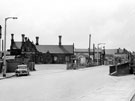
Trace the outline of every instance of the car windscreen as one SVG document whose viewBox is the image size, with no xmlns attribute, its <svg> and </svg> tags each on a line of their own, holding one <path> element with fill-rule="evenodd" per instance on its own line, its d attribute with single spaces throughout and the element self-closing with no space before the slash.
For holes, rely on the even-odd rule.
<svg viewBox="0 0 135 101">
<path fill-rule="evenodd" d="M 18 66 L 18 69 L 26 69 L 28 67 L 26 66 Z"/>
</svg>

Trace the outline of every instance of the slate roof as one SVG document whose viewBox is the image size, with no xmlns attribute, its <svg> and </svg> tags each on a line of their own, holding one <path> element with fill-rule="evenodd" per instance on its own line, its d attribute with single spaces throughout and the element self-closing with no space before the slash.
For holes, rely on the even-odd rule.
<svg viewBox="0 0 135 101">
<path fill-rule="evenodd" d="M 105 49 L 105 54 L 114 55 L 117 53 L 117 49 Z"/>
<path fill-rule="evenodd" d="M 16 42 L 16 44 L 17 48 L 21 49 L 22 43 L 23 42 Z"/>
<path fill-rule="evenodd" d="M 105 54 L 111 55 L 115 55 L 117 53 L 117 49 L 105 49 Z M 75 53 L 79 52 L 80 54 L 80 52 L 83 53 L 88 53 L 88 49 L 75 49 Z M 101 52 L 102 50 L 100 48 L 98 52 Z M 90 52 L 93 52 L 93 49 L 91 49 Z M 95 52 L 97 52 L 97 49 L 95 49 Z"/>
<path fill-rule="evenodd" d="M 87 49 L 77 49 L 76 47 L 75 51 L 76 53 L 79 52 L 84 53 L 89 52 L 89 50 Z M 90 49 L 90 53 L 91 52 L 93 52 L 93 49 Z M 98 52 L 101 52 L 103 50 L 99 49 Z M 97 49 L 95 49 L 95 52 L 97 52 Z"/>
<path fill-rule="evenodd" d="M 73 45 L 60 45 L 62 46 L 56 45 L 35 45 L 37 50 L 40 52 L 45 53 L 47 53 L 49 50 L 50 53 L 54 53 L 65 54 L 73 54 L 74 50 L 74 49 Z M 13 49 L 21 49 L 22 43 L 23 42 L 15 41 L 13 45 Z"/>
<path fill-rule="evenodd" d="M 74 49 L 73 45 L 60 45 L 62 46 L 56 45 L 36 45 L 36 47 L 39 52 L 46 53 L 49 51 L 50 53 L 54 53 L 65 54 L 73 54 L 74 50 Z"/>
<path fill-rule="evenodd" d="M 23 42 L 16 42 L 18 41 L 14 42 L 13 47 L 13 49 L 21 49 L 22 43 Z"/>
</svg>

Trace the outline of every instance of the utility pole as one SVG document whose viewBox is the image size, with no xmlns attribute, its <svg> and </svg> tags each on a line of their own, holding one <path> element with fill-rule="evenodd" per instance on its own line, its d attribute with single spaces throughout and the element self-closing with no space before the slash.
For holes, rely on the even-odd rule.
<svg viewBox="0 0 135 101">
<path fill-rule="evenodd" d="M 98 56 L 99 58 L 98 52 L 99 48 L 99 44 L 97 44 L 97 66 L 98 64 Z"/>
<path fill-rule="evenodd" d="M 1 51 L 1 42 L 2 30 L 2 26 L 0 24 L 0 53 Z"/>
<path fill-rule="evenodd" d="M 90 61 L 90 53 L 91 41 L 91 33 L 89 36 L 89 63 Z"/>
<path fill-rule="evenodd" d="M 105 63 L 105 45 L 103 48 L 103 66 Z"/>
<path fill-rule="evenodd" d="M 6 18 L 5 19 L 5 24 L 4 37 L 4 54 L 3 67 L 2 69 L 3 77 L 6 77 L 7 64 L 6 63 L 6 36 L 7 24 L 7 20 L 12 19 L 17 19 L 17 17 L 8 17 Z"/>
<path fill-rule="evenodd" d="M 93 64 L 95 61 L 95 44 L 93 44 Z"/>
</svg>

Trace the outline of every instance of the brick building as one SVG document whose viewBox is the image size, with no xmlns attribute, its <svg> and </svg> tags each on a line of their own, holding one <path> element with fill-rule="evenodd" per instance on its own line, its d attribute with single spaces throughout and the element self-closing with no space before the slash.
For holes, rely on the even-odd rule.
<svg viewBox="0 0 135 101">
<path fill-rule="evenodd" d="M 36 37 L 36 42 L 35 44 L 28 39 L 23 33 L 22 36 L 22 41 L 16 42 L 18 41 L 14 41 L 14 34 L 11 34 L 11 39 L 10 54 L 13 55 L 18 56 L 18 55 L 22 57 L 27 57 L 31 62 L 47 64 L 49 63 L 49 64 L 53 63 L 57 64 L 57 63 L 59 64 L 66 63 L 66 61 L 69 61 L 74 54 L 74 44 L 70 45 L 62 45 L 62 44 L 61 40 L 62 36 L 59 36 L 59 41 L 58 45 L 40 45 L 39 42 L 39 37 Z"/>
<path fill-rule="evenodd" d="M 129 58 L 130 52 L 125 49 L 117 48 L 119 49 L 104 49 L 106 50 L 102 49 L 98 49 L 97 51 L 96 47 L 93 52 L 93 49 L 90 50 L 90 57 L 94 64 L 95 63 L 96 65 L 98 59 L 99 64 L 102 64 L 111 65 L 115 64 L 116 61 L 120 63 L 123 63 L 129 61 Z M 85 62 L 83 63 L 87 63 L 87 62 L 89 58 L 89 49 L 75 49 L 75 55 L 80 58 Z M 97 54 L 98 51 L 98 55 Z M 117 57 L 117 61 L 116 59 Z"/>
<path fill-rule="evenodd" d="M 102 49 L 97 49 L 95 48 L 95 49 L 91 49 L 89 53 L 89 49 L 75 49 L 75 54 L 78 58 L 80 58 L 80 60 L 84 61 L 84 63 L 88 63 L 89 59 L 91 60 L 91 63 L 93 63 L 93 64 L 97 64 L 97 60 L 98 60 L 99 64 L 103 64 L 103 57 L 104 57 L 104 53 Z M 90 58 L 89 58 L 89 55 L 90 55 Z M 85 61 L 84 60 L 85 60 Z"/>
</svg>

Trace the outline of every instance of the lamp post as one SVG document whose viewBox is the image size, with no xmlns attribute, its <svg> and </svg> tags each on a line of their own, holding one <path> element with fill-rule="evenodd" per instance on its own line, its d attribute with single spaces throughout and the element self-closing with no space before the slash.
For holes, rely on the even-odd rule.
<svg viewBox="0 0 135 101">
<path fill-rule="evenodd" d="M 6 61 L 6 31 L 7 27 L 6 29 L 7 25 L 7 20 L 10 19 L 17 19 L 17 17 L 8 17 L 6 18 L 5 19 L 5 26 L 4 39 L 4 55 L 3 68 L 3 77 L 6 77 L 6 68 L 7 70 Z"/>
<path fill-rule="evenodd" d="M 2 26 L 0 24 L 0 53 L 1 51 L 1 42 L 2 30 Z"/>
<path fill-rule="evenodd" d="M 98 61 L 99 57 L 99 45 L 104 44 L 106 43 L 98 43 L 97 46 L 97 65 L 99 65 Z"/>
</svg>

